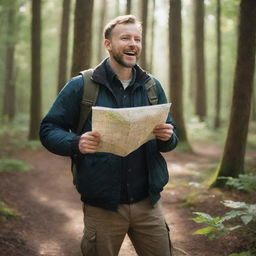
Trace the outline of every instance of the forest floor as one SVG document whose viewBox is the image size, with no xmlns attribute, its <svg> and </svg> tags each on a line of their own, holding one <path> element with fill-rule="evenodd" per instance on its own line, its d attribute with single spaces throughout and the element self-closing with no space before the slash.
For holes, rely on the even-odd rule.
<svg viewBox="0 0 256 256">
<path fill-rule="evenodd" d="M 81 256 L 80 249 L 80 243 L 83 227 L 82 207 L 79 196 L 72 183 L 69 159 L 52 154 L 41 148 L 35 150 L 27 149 L 13 153 L 12 157 L 19 159 L 31 164 L 32 169 L 26 173 L 16 172 L 0 172 L 0 199 L 21 215 L 15 218 L 5 218 L 0 216 L 0 256 Z M 175 248 L 174 256 L 186 255 L 195 256 L 226 256 L 232 253 L 246 250 L 245 246 L 246 240 L 240 238 L 237 233 L 209 241 L 205 236 L 191 235 L 194 231 L 202 227 L 191 220 L 195 211 L 207 212 L 213 216 L 220 216 L 228 210 L 219 202 L 226 199 L 237 201 L 256 202 L 255 197 L 233 190 L 225 190 L 197 188 L 196 184 L 209 177 L 210 170 L 216 167 L 221 154 L 222 147 L 208 142 L 203 144 L 198 143 L 194 145 L 195 154 L 178 151 L 163 154 L 167 160 L 170 173 L 170 183 L 166 186 L 162 195 L 162 203 L 167 222 L 170 226 L 172 241 Z M 118 255 L 123 256 L 135 256 L 136 254 L 127 236 Z M 249 152 L 250 156 L 256 156 L 255 152 Z M 189 181 L 195 186 L 188 186 Z"/>
</svg>

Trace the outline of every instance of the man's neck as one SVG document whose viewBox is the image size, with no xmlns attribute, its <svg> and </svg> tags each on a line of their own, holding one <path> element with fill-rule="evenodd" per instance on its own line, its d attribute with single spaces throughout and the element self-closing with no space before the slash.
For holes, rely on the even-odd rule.
<svg viewBox="0 0 256 256">
<path fill-rule="evenodd" d="M 130 67 L 124 67 L 117 63 L 117 62 L 110 58 L 109 61 L 109 63 L 111 67 L 117 76 L 119 80 L 128 80 L 132 78 L 132 68 Z"/>
</svg>

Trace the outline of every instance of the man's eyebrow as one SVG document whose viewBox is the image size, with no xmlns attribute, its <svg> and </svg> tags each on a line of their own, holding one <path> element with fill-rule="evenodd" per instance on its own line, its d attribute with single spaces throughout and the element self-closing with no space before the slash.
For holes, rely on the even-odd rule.
<svg viewBox="0 0 256 256">
<path fill-rule="evenodd" d="M 122 33 L 124 34 L 120 34 L 120 36 L 130 36 L 134 34 L 132 33 Z M 135 35 L 135 37 L 141 37 L 141 35 Z"/>
</svg>

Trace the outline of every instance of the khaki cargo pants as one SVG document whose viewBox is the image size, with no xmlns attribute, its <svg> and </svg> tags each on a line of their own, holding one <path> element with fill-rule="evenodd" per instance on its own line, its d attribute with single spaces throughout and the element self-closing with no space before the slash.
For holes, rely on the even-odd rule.
<svg viewBox="0 0 256 256">
<path fill-rule="evenodd" d="M 136 251 L 139 256 L 172 256 L 172 248 L 169 233 L 169 229 L 166 223 L 158 202 L 153 208 L 148 199 L 139 202 L 131 205 L 125 204 L 120 205 L 117 212 L 110 211 L 84 204 L 84 233 L 81 244 L 81 249 L 84 256 L 117 256 L 123 241 L 127 233 Z"/>
</svg>

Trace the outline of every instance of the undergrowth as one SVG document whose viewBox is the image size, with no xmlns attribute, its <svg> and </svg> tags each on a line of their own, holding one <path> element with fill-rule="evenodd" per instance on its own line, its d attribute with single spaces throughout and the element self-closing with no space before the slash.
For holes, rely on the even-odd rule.
<svg viewBox="0 0 256 256">
<path fill-rule="evenodd" d="M 18 216 L 20 216 L 18 215 L 20 214 L 15 211 L 9 208 L 4 202 L 0 201 L 0 216 L 6 218 L 14 218 Z"/>
<path fill-rule="evenodd" d="M 25 172 L 31 169 L 31 166 L 27 164 L 20 160 L 11 158 L 4 158 L 0 159 L 0 172 L 12 172 L 16 171 L 21 172 Z"/>
</svg>

